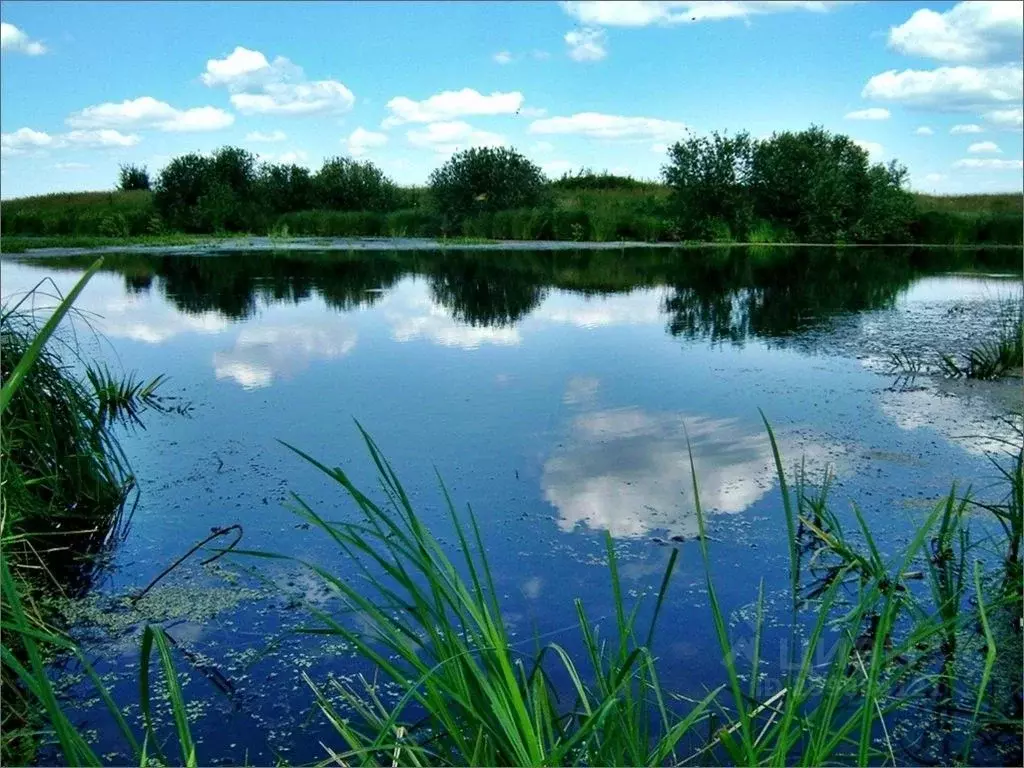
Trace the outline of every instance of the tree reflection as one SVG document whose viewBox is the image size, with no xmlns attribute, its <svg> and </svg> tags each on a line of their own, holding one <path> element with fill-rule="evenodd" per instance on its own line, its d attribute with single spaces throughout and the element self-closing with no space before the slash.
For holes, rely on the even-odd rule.
<svg viewBox="0 0 1024 768">
<path fill-rule="evenodd" d="M 317 293 L 331 309 L 342 312 L 373 305 L 404 277 L 421 276 L 428 280 L 431 297 L 456 322 L 476 327 L 508 328 L 521 322 L 555 289 L 588 295 L 620 293 L 655 286 L 671 289 L 661 306 L 671 336 L 739 344 L 750 338 L 781 338 L 810 327 L 821 326 L 841 314 L 889 307 L 915 277 L 969 264 L 1007 268 L 1008 254 L 996 252 L 963 254 L 951 249 L 926 250 L 854 248 L 718 247 L 706 248 L 557 251 L 465 251 L 257 252 L 202 256 L 133 254 L 107 257 L 103 270 L 123 274 L 128 294 L 157 289 L 182 313 L 197 314 L 215 312 L 234 321 L 251 317 L 261 304 L 302 303 Z M 82 270 L 92 261 L 89 255 L 48 260 L 53 268 Z"/>
</svg>

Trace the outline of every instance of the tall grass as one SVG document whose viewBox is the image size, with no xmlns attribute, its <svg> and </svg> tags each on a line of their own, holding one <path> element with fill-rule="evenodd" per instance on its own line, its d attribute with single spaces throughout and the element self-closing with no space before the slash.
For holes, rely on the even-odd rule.
<svg viewBox="0 0 1024 768">
<path fill-rule="evenodd" d="M 3 562 L 3 672 L 0 682 L 3 710 L 2 756 L 5 763 L 23 762 L 35 749 L 35 724 L 41 704 L 72 762 L 95 762 L 83 741 L 60 714 L 45 669 L 45 660 L 55 649 L 68 650 L 69 644 L 51 624 L 45 597 L 54 594 L 78 594 L 89 586 L 94 557 L 117 531 L 134 478 L 111 427 L 116 423 L 138 425 L 143 409 L 171 407 L 159 392 L 162 376 L 145 383 L 132 375 L 117 377 L 107 367 L 83 364 L 84 373 L 76 374 L 67 358 L 76 354 L 69 341 L 58 347 L 57 329 L 72 310 L 73 302 L 103 262 L 98 259 L 42 324 L 23 306 L 38 290 L 0 311 L 0 417 L 3 427 L 0 431 L 0 552 Z"/>
</svg>

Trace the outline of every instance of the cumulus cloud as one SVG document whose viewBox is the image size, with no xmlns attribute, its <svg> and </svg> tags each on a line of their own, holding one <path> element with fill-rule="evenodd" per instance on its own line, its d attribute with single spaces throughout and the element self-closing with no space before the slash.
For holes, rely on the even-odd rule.
<svg viewBox="0 0 1024 768">
<path fill-rule="evenodd" d="M 631 117 L 590 112 L 576 114 L 566 117 L 562 116 L 536 120 L 529 125 L 528 132 L 532 134 L 551 135 L 581 135 L 593 138 L 606 139 L 633 139 L 666 141 L 677 138 L 687 131 L 687 126 L 680 122 L 644 117 Z"/>
<path fill-rule="evenodd" d="M 281 130 L 275 130 L 267 133 L 257 131 L 251 132 L 246 135 L 246 140 L 252 142 L 269 143 L 287 141 L 287 136 L 285 132 Z"/>
<path fill-rule="evenodd" d="M 904 54 L 925 57 L 947 62 L 1002 62 L 1019 61 L 1024 53 L 1024 1 L 998 0 L 994 2 L 961 2 L 945 12 L 940 13 L 926 8 L 917 10 L 906 22 L 890 29 L 889 36 L 890 47 Z"/>
<path fill-rule="evenodd" d="M 1001 153 L 1002 151 L 996 143 L 989 141 L 972 143 L 968 148 L 967 152 L 973 154 L 990 153 Z"/>
<path fill-rule="evenodd" d="M 498 134 L 475 129 L 464 121 L 450 121 L 430 123 L 420 129 L 409 130 L 406 134 L 408 141 L 416 147 L 429 149 L 442 154 L 448 154 L 472 147 L 505 145 L 505 138 Z"/>
<path fill-rule="evenodd" d="M 0 26 L 0 50 L 23 53 L 32 56 L 40 55 L 47 52 L 47 48 L 41 43 L 32 39 L 23 31 L 14 25 L 4 22 Z"/>
<path fill-rule="evenodd" d="M 993 158 L 966 158 L 956 161 L 953 165 L 954 168 L 970 169 L 975 170 L 1019 170 L 1024 169 L 1024 161 Z"/>
<path fill-rule="evenodd" d="M 958 124 L 951 127 L 950 134 L 954 135 L 971 134 L 975 134 L 983 132 L 984 129 L 980 126 L 976 124 Z"/>
<path fill-rule="evenodd" d="M 888 120 L 892 114 L 888 109 L 874 107 L 850 112 L 845 115 L 845 119 L 873 121 L 879 121 Z"/>
<path fill-rule="evenodd" d="M 938 68 L 934 70 L 891 70 L 872 76 L 860 94 L 865 98 L 900 103 L 913 108 L 933 109 L 940 111 L 957 111 L 1018 104 L 1024 99 L 1024 70 L 1019 66 L 1006 66 L 983 68 L 957 66 Z"/>
<path fill-rule="evenodd" d="M 259 153 L 260 160 L 267 162 L 274 162 L 286 165 L 308 165 L 307 161 L 309 157 L 308 152 L 301 150 L 294 150 L 284 151 L 280 153 Z"/>
<path fill-rule="evenodd" d="M 747 1 L 711 2 L 668 0 L 642 0 L 634 2 L 623 2 L 619 0 L 584 0 L 575 2 L 563 2 L 562 6 L 566 13 L 584 25 L 631 27 L 640 27 L 655 24 L 664 25 L 734 18 L 744 19 L 754 15 L 797 10 L 823 12 L 840 4 L 836 2 L 807 2 L 780 0 L 753 2 Z"/>
<path fill-rule="evenodd" d="M 915 131 L 915 135 L 933 135 L 934 132 L 933 129 L 928 126 L 919 126 Z"/>
<path fill-rule="evenodd" d="M 271 63 L 263 53 L 238 46 L 225 58 L 208 60 L 206 68 L 200 79 L 209 87 L 224 86 L 231 92 L 230 99 L 234 107 L 245 114 L 305 115 L 334 112 L 345 112 L 351 109 L 355 100 L 354 95 L 344 84 L 335 80 L 308 81 L 302 69 L 285 57 L 278 56 Z"/>
<path fill-rule="evenodd" d="M 70 127 L 80 129 L 121 129 L 125 128 L 142 129 L 149 128 L 169 132 L 193 132 L 219 130 L 233 125 L 234 115 L 218 108 L 207 106 L 181 110 L 149 96 L 118 102 L 110 102 L 88 107 L 69 116 L 66 121 Z"/>
<path fill-rule="evenodd" d="M 3 153 L 13 155 L 22 154 L 29 150 L 45 148 L 53 144 L 54 138 L 45 132 L 37 131 L 27 127 L 23 127 L 13 132 L 0 134 L 0 149 Z"/>
<path fill-rule="evenodd" d="M 986 113 L 982 116 L 986 121 L 1000 127 L 1021 128 L 1024 124 L 1024 109 L 1020 108 L 1012 108 L 1014 109 L 994 110 Z"/>
<path fill-rule="evenodd" d="M 140 137 L 136 135 L 126 135 L 112 129 L 86 130 L 76 130 L 54 136 L 25 127 L 13 132 L 3 134 L 0 138 L 0 146 L 5 154 L 14 155 L 24 154 L 29 151 L 53 148 L 77 147 L 82 148 L 106 148 L 134 146 L 139 143 Z"/>
<path fill-rule="evenodd" d="M 458 91 L 444 91 L 421 101 L 416 101 L 403 96 L 396 97 L 387 102 L 387 107 L 391 114 L 382 122 L 382 127 L 387 128 L 406 123 L 430 123 L 450 121 L 463 116 L 486 116 L 515 114 L 522 109 L 524 98 L 521 92 L 494 92 L 489 95 L 482 94 L 473 89 L 464 88 Z"/>
<path fill-rule="evenodd" d="M 602 60 L 607 56 L 606 41 L 606 35 L 601 29 L 587 27 L 569 32 L 563 37 L 568 47 L 568 56 L 573 60 L 579 62 L 590 62 Z"/>
<path fill-rule="evenodd" d="M 502 65 L 512 63 L 514 58 L 510 51 L 499 51 L 492 56 L 493 60 L 497 63 Z"/>
<path fill-rule="evenodd" d="M 241 93 L 231 95 L 230 100 L 234 107 L 244 114 L 305 115 L 328 112 L 346 112 L 354 105 L 354 95 L 342 84 L 335 81 L 317 81 L 308 83 L 294 84 L 281 83 L 266 85 L 263 93 Z"/>
<path fill-rule="evenodd" d="M 347 144 L 349 152 L 352 156 L 357 157 L 368 154 L 372 149 L 380 147 L 384 145 L 388 142 L 388 136 L 385 134 L 366 130 L 361 127 L 357 127 L 348 138 L 342 140 Z"/>
<path fill-rule="evenodd" d="M 138 135 L 131 134 L 127 135 L 113 129 L 98 129 L 94 130 L 73 130 L 60 137 L 61 143 L 90 148 L 129 147 L 138 144 L 141 140 Z"/>
</svg>

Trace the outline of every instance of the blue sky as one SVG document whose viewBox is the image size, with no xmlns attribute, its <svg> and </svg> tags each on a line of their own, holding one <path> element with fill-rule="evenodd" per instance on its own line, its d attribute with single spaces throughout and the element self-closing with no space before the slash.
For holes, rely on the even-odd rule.
<svg viewBox="0 0 1024 768">
<path fill-rule="evenodd" d="M 140 163 L 157 172 L 175 154 L 233 144 L 270 159 L 318 167 L 324 157 L 345 154 L 373 160 L 400 183 L 420 183 L 456 149 L 489 144 L 515 145 L 552 175 L 583 166 L 656 178 L 667 146 L 688 131 L 747 130 L 755 137 L 817 123 L 860 140 L 876 160 L 898 159 L 909 167 L 914 189 L 938 192 L 1004 191 L 1021 189 L 1024 3 L 1000 2 L 678 2 L 380 3 L 4 2 L 2 9 L 2 170 L 0 192 L 4 198 L 55 191 L 111 188 L 120 162 Z"/>
</svg>

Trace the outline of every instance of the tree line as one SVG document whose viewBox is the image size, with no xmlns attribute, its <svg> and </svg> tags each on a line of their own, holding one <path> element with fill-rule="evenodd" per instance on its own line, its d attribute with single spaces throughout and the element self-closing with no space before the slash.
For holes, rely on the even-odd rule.
<svg viewBox="0 0 1024 768">
<path fill-rule="evenodd" d="M 475 231 L 469 222 L 511 210 L 554 211 L 562 207 L 558 194 L 582 190 L 642 192 L 652 186 L 634 179 L 586 171 L 549 182 L 539 166 L 512 148 L 473 148 L 458 152 L 430 174 L 425 190 L 401 189 L 372 162 L 342 157 L 328 158 L 316 172 L 298 165 L 260 162 L 252 152 L 236 147 L 224 147 L 211 154 L 190 153 L 174 158 L 151 183 L 146 169 L 128 165 L 121 168 L 120 189 L 152 189 L 154 206 L 165 228 L 184 232 L 269 231 L 284 215 L 307 211 L 338 211 L 383 214 L 414 209 L 440 217 L 442 230 L 455 233 Z M 898 163 L 871 163 L 867 152 L 848 137 L 815 126 L 803 131 L 778 133 L 760 140 L 745 133 L 687 137 L 669 147 L 661 176 L 669 192 L 644 212 L 670 228 L 673 239 L 844 242 L 873 242 L 904 237 L 914 213 L 913 197 L 906 188 L 907 170 Z"/>
</svg>

